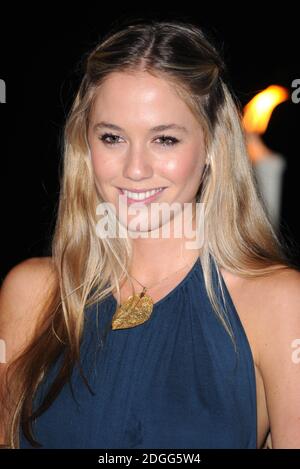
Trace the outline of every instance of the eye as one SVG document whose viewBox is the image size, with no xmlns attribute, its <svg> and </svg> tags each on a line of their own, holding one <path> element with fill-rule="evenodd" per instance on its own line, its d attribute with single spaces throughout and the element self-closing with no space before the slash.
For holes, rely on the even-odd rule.
<svg viewBox="0 0 300 469">
<path fill-rule="evenodd" d="M 110 146 L 115 146 L 118 142 L 119 141 L 115 141 L 107 140 L 108 139 L 115 139 L 115 140 L 119 138 L 118 135 L 117 135 L 110 133 L 105 133 L 99 137 L 99 140 Z M 177 138 L 169 136 L 163 135 L 159 137 L 157 137 L 157 140 L 164 140 L 162 141 L 165 142 L 160 144 L 164 147 L 173 146 L 180 142 Z"/>
<path fill-rule="evenodd" d="M 118 138 L 118 136 L 111 133 L 106 133 L 99 137 L 100 140 L 106 144 L 111 145 L 109 146 L 117 145 L 115 144 L 119 142 L 113 142 L 105 140 L 108 138 L 113 138 L 111 139 Z"/>
<path fill-rule="evenodd" d="M 163 140 L 162 139 L 166 142 L 167 141 L 170 143 L 164 143 L 161 145 L 166 146 L 173 146 L 180 142 L 179 141 L 178 139 L 174 137 L 168 136 L 162 135 L 164 136 L 158 137 L 159 140 Z"/>
</svg>

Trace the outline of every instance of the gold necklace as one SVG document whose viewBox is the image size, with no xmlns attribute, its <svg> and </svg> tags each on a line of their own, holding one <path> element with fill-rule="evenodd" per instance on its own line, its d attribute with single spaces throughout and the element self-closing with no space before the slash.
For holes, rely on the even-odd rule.
<svg viewBox="0 0 300 469">
<path fill-rule="evenodd" d="M 120 329 L 131 328 L 141 324 L 147 321 L 150 317 L 152 313 L 153 309 L 153 300 L 150 295 L 146 295 L 146 291 L 161 283 L 172 275 L 178 272 L 188 266 L 188 264 L 181 268 L 176 271 L 150 287 L 147 287 L 143 285 L 136 279 L 131 275 L 130 276 L 140 284 L 143 288 L 142 292 L 129 296 L 127 300 L 117 307 L 116 311 L 113 316 L 112 321 L 111 327 L 113 330 Z"/>
</svg>

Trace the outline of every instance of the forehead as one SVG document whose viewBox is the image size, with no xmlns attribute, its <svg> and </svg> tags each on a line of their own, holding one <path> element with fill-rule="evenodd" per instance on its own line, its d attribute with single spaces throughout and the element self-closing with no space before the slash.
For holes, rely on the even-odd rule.
<svg viewBox="0 0 300 469">
<path fill-rule="evenodd" d="M 155 76 L 147 72 L 112 72 L 105 80 L 98 89 L 94 103 L 93 110 L 94 118 L 111 121 L 121 122 L 120 120 L 135 124 L 138 123 L 150 126 L 169 121 L 172 122 L 176 120 L 179 125 L 195 125 L 196 121 L 194 116 L 185 102 L 177 93 L 174 84 L 166 79 L 161 77 Z"/>
</svg>

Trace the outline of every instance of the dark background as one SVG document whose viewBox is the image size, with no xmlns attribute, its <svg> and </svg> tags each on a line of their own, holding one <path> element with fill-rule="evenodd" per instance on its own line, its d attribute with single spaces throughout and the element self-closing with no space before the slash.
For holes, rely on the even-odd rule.
<svg viewBox="0 0 300 469">
<path fill-rule="evenodd" d="M 299 12 L 293 5 L 286 8 L 275 6 L 264 11 L 252 3 L 244 3 L 239 6 L 228 6 L 226 11 L 220 10 L 218 4 L 213 4 L 211 8 L 202 3 L 175 9 L 167 4 L 160 7 L 134 7 L 127 3 L 106 5 L 99 2 L 94 4 L 71 4 L 64 10 L 49 3 L 38 6 L 7 5 L 1 8 L 0 57 L 0 77 L 6 81 L 7 103 L 0 105 L 1 199 L 1 246 L 0 269 L 2 278 L 12 266 L 29 257 L 48 255 L 59 191 L 58 170 L 61 153 L 61 138 L 63 124 L 81 77 L 81 59 L 114 24 L 127 18 L 149 18 L 161 20 L 177 19 L 195 22 L 214 37 L 224 56 L 232 86 L 242 105 L 246 104 L 255 94 L 271 84 L 283 85 L 292 93 L 291 82 L 300 77 Z M 281 223 L 281 231 L 286 241 L 294 250 L 294 259 L 300 264 L 299 194 L 300 122 L 300 104 L 295 104 L 289 99 L 274 110 L 268 129 L 263 138 L 268 147 L 283 155 L 288 163 L 284 178 Z"/>
</svg>

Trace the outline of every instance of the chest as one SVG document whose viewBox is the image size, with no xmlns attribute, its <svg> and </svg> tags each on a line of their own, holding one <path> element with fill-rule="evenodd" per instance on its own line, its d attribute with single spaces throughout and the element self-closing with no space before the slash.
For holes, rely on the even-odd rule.
<svg viewBox="0 0 300 469">
<path fill-rule="evenodd" d="M 186 271 L 182 271 L 177 273 L 173 274 L 171 278 L 153 286 L 152 284 L 146 285 L 146 295 L 151 297 L 153 304 L 157 303 L 165 299 L 169 295 L 173 293 L 181 287 L 182 283 L 188 280 Z M 134 294 L 140 294 L 144 287 L 133 280 L 132 283 L 128 281 L 123 282 L 120 288 L 120 300 L 117 294 L 116 289 L 113 293 L 114 297 L 118 303 L 122 303 L 126 301 L 130 296 Z"/>
</svg>

